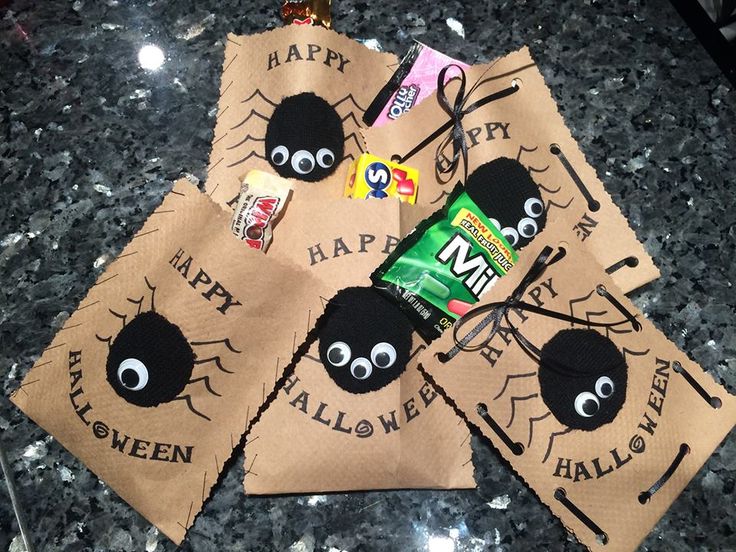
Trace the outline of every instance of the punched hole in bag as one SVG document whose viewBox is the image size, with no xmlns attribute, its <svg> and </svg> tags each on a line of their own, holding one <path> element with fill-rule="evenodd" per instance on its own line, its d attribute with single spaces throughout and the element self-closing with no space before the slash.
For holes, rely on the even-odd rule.
<svg viewBox="0 0 736 552">
<path fill-rule="evenodd" d="M 568 174 L 575 184 L 580 192 L 584 197 L 591 212 L 597 212 L 600 208 L 600 203 L 594 199 L 591 193 L 562 151 L 559 145 L 555 143 L 550 145 L 549 150 L 552 154 L 556 156 L 567 172 Z"/>
<path fill-rule="evenodd" d="M 476 411 L 481 417 L 491 428 L 494 432 L 510 450 L 514 455 L 519 456 L 524 452 L 525 448 L 523 444 L 515 441 L 506 433 L 489 413 L 487 405 L 483 403 L 478 403 L 476 406 Z"/>
<path fill-rule="evenodd" d="M 442 364 L 445 364 L 452 358 L 448 356 L 447 353 L 443 352 L 439 352 L 434 355 L 438 362 Z"/>
<path fill-rule="evenodd" d="M 633 314 L 626 309 L 615 297 L 608 292 L 606 287 L 602 284 L 598 284 L 596 288 L 598 295 L 605 297 L 631 324 L 633 329 L 638 332 L 642 329 L 641 325 Z"/>
<path fill-rule="evenodd" d="M 684 378 L 693 388 L 712 408 L 717 409 L 722 406 L 722 400 L 716 396 L 711 396 L 683 366 L 679 361 L 673 361 L 673 370 Z"/>
<path fill-rule="evenodd" d="M 599 544 L 604 545 L 608 544 L 609 540 L 608 536 L 604 530 L 600 527 L 568 498 L 566 490 L 560 486 L 554 493 L 554 498 L 564 506 L 588 528 L 594 533 Z"/>
<path fill-rule="evenodd" d="M 680 465 L 686 455 L 690 453 L 690 448 L 688 444 L 682 443 L 676 456 L 671 464 L 660 478 L 647 490 L 639 494 L 638 501 L 643 505 L 649 502 L 650 498 L 665 485 Z"/>
<path fill-rule="evenodd" d="M 625 266 L 631 268 L 638 266 L 639 262 L 638 258 L 634 256 L 629 256 L 617 262 L 605 269 L 605 272 L 610 275 L 616 272 Z"/>
</svg>

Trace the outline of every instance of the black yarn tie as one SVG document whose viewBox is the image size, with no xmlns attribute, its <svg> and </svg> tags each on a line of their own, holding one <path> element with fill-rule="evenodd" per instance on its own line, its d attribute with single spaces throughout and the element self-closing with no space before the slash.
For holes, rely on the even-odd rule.
<svg viewBox="0 0 736 552">
<path fill-rule="evenodd" d="M 679 361 L 674 361 L 672 365 L 675 373 L 680 374 L 693 389 L 713 408 L 717 409 L 722 406 L 722 402 L 720 398 L 716 396 L 711 396 L 698 382 Z"/>
<path fill-rule="evenodd" d="M 519 89 L 515 85 L 485 96 L 475 102 L 468 104 L 472 96 L 482 82 L 480 78 L 471 88 L 466 95 L 467 78 L 463 68 L 455 64 L 450 64 L 442 68 L 438 75 L 436 94 L 438 103 L 449 116 L 449 120 L 432 133 L 406 154 L 398 158 L 399 163 L 405 162 L 449 130 L 438 146 L 435 155 L 435 171 L 438 178 L 442 175 L 449 174 L 451 178 L 455 173 L 462 157 L 464 168 L 464 177 L 463 182 L 467 181 L 468 171 L 467 161 L 468 155 L 468 149 L 465 130 L 462 125 L 463 118 L 477 109 L 499 99 L 509 96 Z M 455 67 L 459 72 L 460 85 L 453 103 L 447 98 L 445 79 L 448 69 Z M 452 158 L 448 159 L 443 153 L 452 144 Z"/>
<path fill-rule="evenodd" d="M 640 493 L 638 499 L 641 504 L 646 504 L 654 494 L 664 486 L 678 468 L 686 455 L 690 452 L 690 448 L 687 443 L 682 443 L 679 448 L 678 453 L 671 464 L 660 478 L 647 490 Z"/>
<path fill-rule="evenodd" d="M 633 314 L 626 309 L 617 299 L 608 292 L 604 285 L 599 284 L 596 290 L 598 294 L 606 298 L 621 314 L 625 316 L 632 326 L 635 331 L 639 332 L 642 328 L 640 323 Z"/>
<path fill-rule="evenodd" d="M 590 530 L 595 534 L 599 544 L 604 545 L 608 544 L 608 536 L 604 530 L 599 526 L 587 515 L 571 500 L 568 498 L 566 490 L 561 487 L 556 489 L 553 496 L 576 517 Z"/>
<path fill-rule="evenodd" d="M 551 318 L 589 326 L 609 328 L 631 323 L 636 329 L 638 322 L 630 313 L 625 320 L 610 323 L 590 321 L 521 301 L 528 287 L 540 278 L 549 266 L 561 260 L 567 253 L 561 246 L 554 255 L 552 246 L 546 246 L 542 250 L 526 274 L 509 297 L 504 301 L 485 304 L 470 310 L 453 325 L 453 340 L 455 344 L 447 353 L 437 353 L 438 360 L 442 363 L 449 361 L 461 351 L 468 352 L 477 351 L 486 347 L 499 330 L 501 322 L 505 320 L 513 336 L 521 348 L 535 360 L 539 360 L 540 350 L 521 334 L 508 317 L 509 311 L 515 309 L 530 312 Z M 460 329 L 477 317 L 486 314 L 464 337 L 459 338 Z M 480 334 L 487 326 L 493 324 L 487 337 L 478 344 L 470 346 L 470 341 Z"/>
</svg>

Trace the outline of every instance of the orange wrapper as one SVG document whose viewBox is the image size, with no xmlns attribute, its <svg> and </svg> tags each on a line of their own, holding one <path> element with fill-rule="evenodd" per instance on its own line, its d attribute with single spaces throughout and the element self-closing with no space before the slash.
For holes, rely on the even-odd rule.
<svg viewBox="0 0 736 552">
<path fill-rule="evenodd" d="M 286 24 L 313 25 L 320 25 L 326 28 L 331 28 L 331 16 L 330 14 L 331 0 L 301 0 L 297 1 L 284 1 L 280 10 L 282 18 Z"/>
</svg>

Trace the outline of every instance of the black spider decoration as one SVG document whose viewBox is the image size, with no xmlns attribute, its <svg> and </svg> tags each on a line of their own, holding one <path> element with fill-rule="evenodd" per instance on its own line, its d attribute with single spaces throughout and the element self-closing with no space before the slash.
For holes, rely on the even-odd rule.
<svg viewBox="0 0 736 552">
<path fill-rule="evenodd" d="M 341 119 L 336 110 L 325 100 L 311 92 L 307 92 L 284 98 L 274 110 L 267 127 L 265 139 L 265 152 L 268 162 L 280 176 L 312 182 L 321 180 L 333 173 L 343 158 L 345 137 Z"/>
<path fill-rule="evenodd" d="M 591 431 L 613 421 L 625 402 L 628 367 L 623 355 L 609 338 L 591 329 L 570 329 L 560 331 L 541 348 L 538 374 L 541 397 L 556 419 L 570 428 Z"/>
<path fill-rule="evenodd" d="M 154 311 L 148 311 L 138 315 L 122 329 L 110 346 L 106 365 L 108 382 L 118 394 L 128 402 L 139 406 L 150 407 L 170 401 L 180 394 L 190 380 L 195 358 L 191 347 L 179 328 Z"/>
<path fill-rule="evenodd" d="M 353 287 L 341 290 L 329 302 L 324 321 L 318 329 L 320 359 L 328 374 L 339 387 L 351 393 L 364 393 L 381 389 L 399 377 L 404 371 L 409 360 L 412 341 L 412 326 L 399 309 L 370 287 Z"/>
<path fill-rule="evenodd" d="M 534 237 L 543 229 L 546 221 L 546 211 L 538 188 L 523 165 L 512 159 L 501 157 L 479 166 L 468 178 L 465 187 L 467 193 L 505 237 L 511 246 L 518 250 L 529 244 Z"/>
<path fill-rule="evenodd" d="M 227 139 L 226 154 L 213 164 L 213 168 L 232 154 L 234 158 L 225 165 L 230 168 L 248 164 L 253 158 L 270 162 L 278 174 L 306 181 L 315 181 L 329 175 L 345 160 L 355 160 L 365 149 L 359 131 L 361 114 L 365 111 L 350 93 L 330 105 L 314 93 L 303 93 L 283 99 L 280 103 L 271 100 L 257 88 L 251 94 L 240 102 L 241 109 L 250 110 L 234 125 L 228 129 L 220 139 Z M 307 176 L 296 172 L 291 163 L 294 159 L 293 153 L 305 150 L 309 155 L 300 155 L 297 159 L 297 167 L 303 171 L 309 167 L 311 157 L 316 166 Z M 324 135 L 328 126 L 334 130 L 330 132 L 330 141 L 339 136 L 344 136 L 342 143 L 316 145 L 324 140 Z M 323 120 L 330 122 L 324 125 L 315 115 L 319 112 L 326 114 Z M 266 144 L 266 134 L 270 131 L 272 139 Z M 271 124 L 278 107 L 281 114 L 275 117 L 275 123 Z M 285 116 L 294 123 L 289 129 Z M 334 155 L 334 161 L 330 164 L 329 151 Z M 274 151 L 281 144 L 286 149 Z M 306 109 L 311 105 L 319 106 L 312 110 Z M 298 165 L 306 158 L 303 168 Z M 274 152 L 276 164 L 270 157 Z M 290 143 L 279 141 L 282 137 Z M 265 144 L 256 146 L 253 142 Z M 336 112 L 338 121 L 333 117 Z"/>
<path fill-rule="evenodd" d="M 156 287 L 143 277 L 150 293 L 150 310 L 143 311 L 144 295 L 136 299 L 128 297 L 127 302 L 138 306 L 130 322 L 128 315 L 109 309 L 110 314 L 122 321 L 123 327 L 116 336 L 103 337 L 96 335 L 97 340 L 108 344 L 108 354 L 106 364 L 106 379 L 114 391 L 128 403 L 142 407 L 154 407 L 177 400 L 183 400 L 191 412 L 209 421 L 209 417 L 194 407 L 191 394 L 184 392 L 188 385 L 202 382 L 209 394 L 222 396 L 211 387 L 210 374 L 192 378 L 193 372 L 197 366 L 212 363 L 222 372 L 233 373 L 223 366 L 220 356 L 215 354 L 206 358 L 198 358 L 192 347 L 206 347 L 209 351 L 213 345 L 224 345 L 231 353 L 240 354 L 227 338 L 213 341 L 188 341 L 178 326 L 156 311 L 154 301 Z"/>
<path fill-rule="evenodd" d="M 551 416 L 565 428 L 551 433 L 543 463 L 549 458 L 555 439 L 574 430 L 593 431 L 614 421 L 627 399 L 628 369 L 627 356 L 645 356 L 650 350 L 636 351 L 623 347 L 619 349 L 610 334 L 626 334 L 640 331 L 641 325 L 629 311 L 600 284 L 587 295 L 570 300 L 570 320 L 572 324 L 587 324 L 587 328 L 571 328 L 558 331 L 539 349 L 514 326 L 513 334 L 520 347 L 537 364 L 537 370 L 524 373 L 509 373 L 493 402 L 510 395 L 510 417 L 505 427 L 512 428 L 520 404 L 529 401 L 532 405 L 540 396 L 546 411 L 534 416 L 535 405 L 529 407 L 527 448 L 532 444 L 535 424 Z M 595 295 L 603 297 L 626 318 L 611 322 L 594 319 L 609 315 L 608 309 L 586 310 L 584 318 L 576 316 L 574 310 L 576 304 L 586 304 Z M 478 403 L 478 412 L 516 455 L 522 454 L 526 446 L 520 442 L 514 442 L 491 417 L 486 404 Z M 538 382 L 538 392 L 520 393 L 514 382 L 536 378 Z M 594 326 L 604 328 L 605 335 L 591 328 Z M 465 350 L 478 350 L 476 345 Z"/>
</svg>

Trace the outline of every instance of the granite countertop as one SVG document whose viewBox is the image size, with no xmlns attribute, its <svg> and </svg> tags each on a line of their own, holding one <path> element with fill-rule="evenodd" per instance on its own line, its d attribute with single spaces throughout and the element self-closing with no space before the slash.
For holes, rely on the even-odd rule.
<svg viewBox="0 0 736 552">
<path fill-rule="evenodd" d="M 213 133 L 225 33 L 248 33 L 278 26 L 277 2 L 118 0 L 0 0 L 0 185 L 4 199 L 0 211 L 0 376 L 0 428 L 38 550 L 175 550 L 175 546 L 51 438 L 10 404 L 7 398 L 100 273 L 117 254 L 180 176 L 203 182 Z M 466 62 L 485 61 L 528 43 L 576 139 L 661 270 L 663 276 L 631 297 L 663 332 L 733 393 L 736 389 L 736 263 L 736 95 L 668 1 L 459 2 L 335 0 L 334 28 L 356 39 L 374 39 L 383 49 L 402 54 L 415 38 Z M 583 550 L 563 527 L 485 443 L 473 441 L 478 490 L 369 492 L 321 496 L 245 497 L 242 491 L 242 451 L 236 456 L 190 532 L 182 550 L 461 550 Z M 736 442 L 731 436 L 711 458 L 643 543 L 643 550 L 735 550 Z M 4 486 L 0 490 L 0 551 L 23 549 Z M 142 70 L 137 53 L 145 44 L 156 44 L 166 56 L 159 71 Z M 464 25 L 452 30 L 450 17 Z"/>
</svg>

